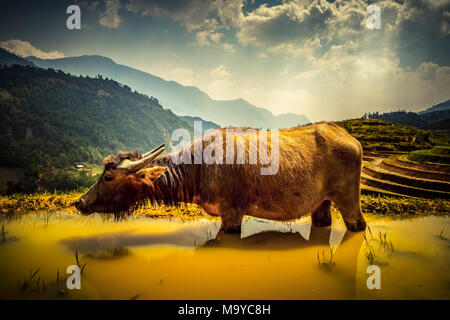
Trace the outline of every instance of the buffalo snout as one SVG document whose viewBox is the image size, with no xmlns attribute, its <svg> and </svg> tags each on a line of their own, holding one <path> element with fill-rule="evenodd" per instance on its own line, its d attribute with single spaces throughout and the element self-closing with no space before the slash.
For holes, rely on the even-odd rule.
<svg viewBox="0 0 450 320">
<path fill-rule="evenodd" d="M 89 214 L 90 212 L 87 207 L 86 201 L 82 198 L 84 197 L 80 197 L 79 199 L 74 202 L 74 205 L 77 210 L 81 213 L 84 214 Z"/>
</svg>

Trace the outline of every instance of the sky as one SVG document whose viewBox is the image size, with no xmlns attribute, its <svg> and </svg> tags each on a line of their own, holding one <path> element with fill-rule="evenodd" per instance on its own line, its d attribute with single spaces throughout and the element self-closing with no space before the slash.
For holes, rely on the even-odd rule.
<svg viewBox="0 0 450 320">
<path fill-rule="evenodd" d="M 55 58 L 95 54 L 110 57 L 116 62 L 186 85 L 197 87 L 214 99 L 228 100 L 242 98 L 257 106 L 266 108 L 276 114 L 291 112 L 306 115 L 311 121 L 336 120 L 359 117 L 366 112 L 384 112 L 402 109 L 418 111 L 450 98 L 450 0 L 384 0 L 380 1 L 342 0 L 331 1 L 321 0 L 262 1 L 256 0 L 177 0 L 31 1 L 16 0 L 3 4 L 0 13 L 0 46 L 25 57 L 32 55 L 42 58 Z M 81 30 L 70 30 L 66 27 L 67 7 L 75 3 L 81 8 Z M 380 29 L 369 28 L 368 23 L 374 22 L 373 11 L 367 12 L 369 4 L 380 8 Z"/>
</svg>

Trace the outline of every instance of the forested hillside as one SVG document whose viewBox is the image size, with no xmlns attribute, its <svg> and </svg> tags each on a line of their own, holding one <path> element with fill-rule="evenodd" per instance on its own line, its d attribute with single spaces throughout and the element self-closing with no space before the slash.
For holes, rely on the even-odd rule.
<svg viewBox="0 0 450 320">
<path fill-rule="evenodd" d="M 23 167 L 35 174 L 53 168 L 66 168 L 78 163 L 101 163 L 104 156 L 122 150 L 132 150 L 145 151 L 157 145 L 168 141 L 171 132 L 178 128 L 186 128 L 192 130 L 189 124 L 179 118 L 169 110 L 163 108 L 155 98 L 137 93 L 113 80 L 100 78 L 77 77 L 50 69 L 46 70 L 30 66 L 16 66 L 0 68 L 0 142 L 2 149 L 0 156 L 0 165 L 7 166 Z"/>
</svg>

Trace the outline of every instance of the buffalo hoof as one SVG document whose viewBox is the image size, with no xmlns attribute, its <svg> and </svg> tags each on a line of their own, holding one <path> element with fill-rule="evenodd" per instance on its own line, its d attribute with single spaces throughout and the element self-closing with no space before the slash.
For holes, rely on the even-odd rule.
<svg viewBox="0 0 450 320">
<path fill-rule="evenodd" d="M 355 232 L 364 231 L 366 227 L 366 223 L 362 218 L 355 223 L 346 223 L 346 226 L 349 231 Z"/>
</svg>

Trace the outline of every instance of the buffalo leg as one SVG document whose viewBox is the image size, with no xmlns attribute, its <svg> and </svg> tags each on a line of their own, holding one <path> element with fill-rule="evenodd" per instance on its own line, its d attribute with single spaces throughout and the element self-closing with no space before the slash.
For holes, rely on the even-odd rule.
<svg viewBox="0 0 450 320">
<path fill-rule="evenodd" d="M 227 209 L 229 210 L 224 211 L 221 216 L 222 224 L 221 228 L 224 232 L 229 233 L 240 233 L 241 231 L 241 227 L 243 215 L 243 211 L 231 209 Z"/>
<path fill-rule="evenodd" d="M 366 223 L 363 216 L 362 216 L 360 204 L 360 195 L 359 184 L 357 189 L 353 191 L 355 192 L 340 193 L 333 201 L 341 213 L 346 226 L 348 230 L 356 232 L 365 230 L 366 226 Z"/>
<path fill-rule="evenodd" d="M 329 200 L 324 200 L 319 206 L 319 207 L 314 210 L 311 215 L 313 225 L 319 227 L 330 226 L 331 224 L 331 210 L 330 212 L 331 201 Z"/>
</svg>

